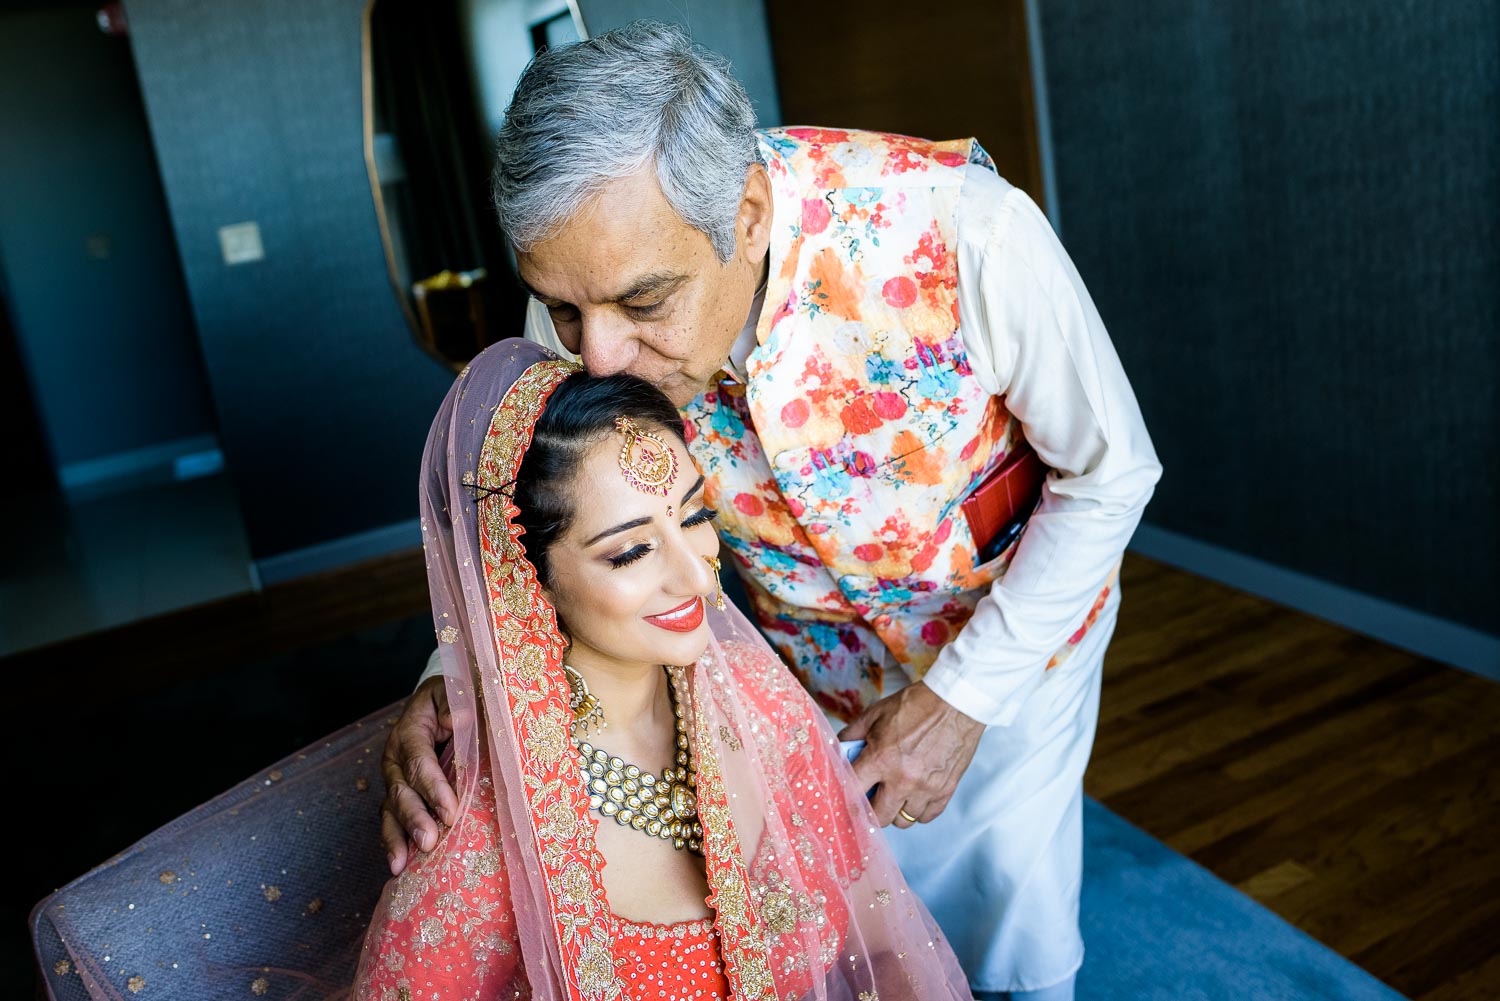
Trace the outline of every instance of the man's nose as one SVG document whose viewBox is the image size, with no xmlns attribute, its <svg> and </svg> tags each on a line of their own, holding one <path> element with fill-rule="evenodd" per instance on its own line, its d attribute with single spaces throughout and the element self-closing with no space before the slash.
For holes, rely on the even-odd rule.
<svg viewBox="0 0 1500 1001">
<path fill-rule="evenodd" d="M 616 374 L 627 369 L 636 352 L 635 338 L 629 325 L 608 317 L 594 317 L 585 319 L 580 337 L 579 356 L 586 370 L 593 376 L 604 376 Z"/>
</svg>

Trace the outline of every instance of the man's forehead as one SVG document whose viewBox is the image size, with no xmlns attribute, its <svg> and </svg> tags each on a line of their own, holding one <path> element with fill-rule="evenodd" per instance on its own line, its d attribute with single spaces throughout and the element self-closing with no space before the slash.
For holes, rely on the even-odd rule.
<svg viewBox="0 0 1500 1001">
<path fill-rule="evenodd" d="M 517 252 L 518 268 L 523 283 L 537 298 L 571 302 L 611 303 L 648 289 L 644 287 L 690 275 L 702 254 L 699 242 L 709 248 L 707 238 L 676 215 L 662 194 L 652 171 L 612 180 L 552 235 L 526 252 Z"/>
</svg>

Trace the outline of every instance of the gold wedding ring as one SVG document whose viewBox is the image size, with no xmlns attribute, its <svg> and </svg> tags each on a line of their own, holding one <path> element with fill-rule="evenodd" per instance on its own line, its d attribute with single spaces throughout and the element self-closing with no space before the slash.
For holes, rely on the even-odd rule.
<svg viewBox="0 0 1500 1001">
<path fill-rule="evenodd" d="M 911 815 L 903 808 L 898 809 L 898 816 L 913 824 L 921 823 L 916 817 Z"/>
</svg>

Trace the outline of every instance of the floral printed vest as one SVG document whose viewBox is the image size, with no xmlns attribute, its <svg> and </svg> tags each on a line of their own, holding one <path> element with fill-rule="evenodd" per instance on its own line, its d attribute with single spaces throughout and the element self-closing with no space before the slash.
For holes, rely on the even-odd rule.
<svg viewBox="0 0 1500 1001">
<path fill-rule="evenodd" d="M 848 719 L 883 693 L 882 658 L 872 646 L 883 645 L 912 681 L 919 678 L 971 615 L 978 600 L 1008 568 L 1015 546 L 983 564 L 960 503 L 1022 441 L 1020 423 L 973 376 L 959 332 L 955 214 L 965 172 L 995 167 L 974 139 L 938 142 L 856 131 L 790 128 L 761 132 L 761 152 L 773 186 L 775 210 L 767 291 L 744 386 L 726 374 L 684 409 L 690 449 L 707 478 L 707 502 L 721 513 L 721 535 L 740 561 L 752 603 L 771 640 L 826 709 Z"/>
</svg>

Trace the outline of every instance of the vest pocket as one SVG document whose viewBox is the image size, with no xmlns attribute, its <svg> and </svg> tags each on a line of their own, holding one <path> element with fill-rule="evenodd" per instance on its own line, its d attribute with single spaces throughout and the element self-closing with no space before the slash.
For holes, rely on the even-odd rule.
<svg viewBox="0 0 1500 1001">
<path fill-rule="evenodd" d="M 869 449 L 879 444 L 869 439 L 843 439 L 826 448 L 802 447 L 779 452 L 772 462 L 773 473 L 794 517 L 802 524 L 809 541 L 834 577 L 921 582 L 923 591 L 950 590 L 954 574 L 968 571 L 975 548 L 969 526 L 953 502 L 968 478 L 965 470 L 954 464 L 936 443 L 924 443 L 909 436 L 886 442 L 891 448 L 882 462 Z M 848 588 L 840 587 L 852 601 Z"/>
</svg>

